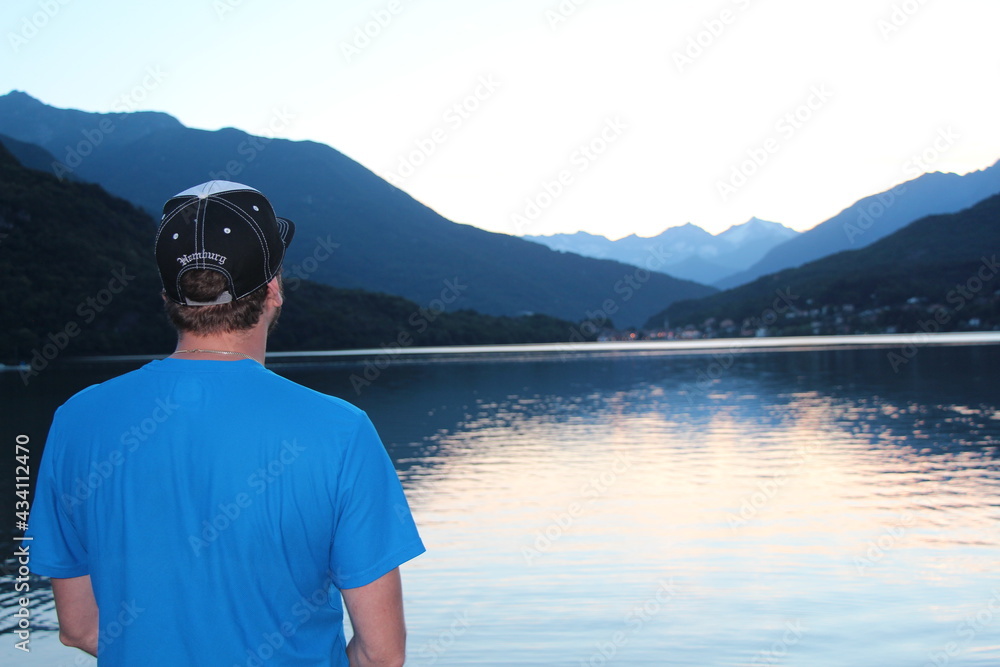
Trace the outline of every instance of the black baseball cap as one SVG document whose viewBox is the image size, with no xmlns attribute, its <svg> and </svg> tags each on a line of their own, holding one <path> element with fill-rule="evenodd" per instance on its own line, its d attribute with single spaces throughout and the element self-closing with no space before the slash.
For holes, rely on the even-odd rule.
<svg viewBox="0 0 1000 667">
<path fill-rule="evenodd" d="M 215 180 L 195 186 L 176 195 L 166 202 L 156 238 L 155 255 L 165 293 L 172 300 L 183 305 L 198 306 L 222 304 L 242 298 L 269 282 L 279 271 L 287 248 L 294 234 L 294 224 L 289 220 L 275 216 L 272 206 L 264 195 L 254 188 L 234 182 Z M 229 286 L 213 301 L 193 301 L 180 292 L 180 276 L 192 269 L 207 269 L 217 271 L 226 277 Z"/>
</svg>

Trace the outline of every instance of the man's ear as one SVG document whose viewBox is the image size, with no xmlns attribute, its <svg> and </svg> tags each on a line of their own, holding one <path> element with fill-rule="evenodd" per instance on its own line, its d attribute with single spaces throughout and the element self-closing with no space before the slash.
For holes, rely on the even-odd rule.
<svg viewBox="0 0 1000 667">
<path fill-rule="evenodd" d="M 268 288 L 267 301 L 270 301 L 274 307 L 281 307 L 283 304 L 283 294 L 280 275 L 276 275 L 268 284 Z"/>
</svg>

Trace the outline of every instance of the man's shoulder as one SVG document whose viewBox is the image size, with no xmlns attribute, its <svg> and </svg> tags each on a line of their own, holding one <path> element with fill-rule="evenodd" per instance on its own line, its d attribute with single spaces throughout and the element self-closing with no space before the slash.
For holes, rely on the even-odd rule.
<svg viewBox="0 0 1000 667">
<path fill-rule="evenodd" d="M 362 417 L 366 414 L 361 409 L 349 402 L 338 397 L 323 393 L 272 372 L 268 372 L 269 382 L 273 383 L 273 387 L 280 397 L 289 404 L 303 407 L 307 409 L 311 408 L 326 409 L 336 412 L 341 412 L 356 417 Z"/>
<path fill-rule="evenodd" d="M 251 396 L 264 397 L 277 412 L 291 418 L 301 418 L 302 422 L 320 423 L 358 424 L 369 419 L 364 411 L 346 400 L 312 389 L 257 365 L 248 364 L 244 373 L 234 368 L 218 375 L 239 386 L 233 400 L 242 401 Z M 71 417 L 77 421 L 107 410 L 109 404 L 128 405 L 154 394 L 163 400 L 172 397 L 176 384 L 185 374 L 153 362 L 139 368 L 90 386 L 76 393 L 60 407 L 61 418 Z M 159 384 L 166 378 L 167 385 Z"/>
<path fill-rule="evenodd" d="M 128 391 L 129 385 L 142 378 L 140 374 L 144 367 L 139 368 L 88 386 L 72 395 L 64 404 L 64 406 L 71 406 L 95 400 L 102 400 L 104 394 L 120 391 Z"/>
<path fill-rule="evenodd" d="M 245 369 L 246 373 L 232 373 L 232 380 L 245 387 L 257 386 L 260 391 L 266 391 L 270 397 L 292 404 L 301 404 L 313 408 L 327 408 L 360 416 L 365 413 L 359 408 L 346 400 L 313 389 L 259 366 L 252 366 Z M 64 405 L 69 406 L 83 405 L 107 401 L 111 396 L 118 395 L 130 396 L 140 387 L 154 384 L 163 373 L 177 377 L 183 376 L 185 372 L 177 372 L 154 361 L 138 368 L 84 388 L 69 398 Z"/>
</svg>

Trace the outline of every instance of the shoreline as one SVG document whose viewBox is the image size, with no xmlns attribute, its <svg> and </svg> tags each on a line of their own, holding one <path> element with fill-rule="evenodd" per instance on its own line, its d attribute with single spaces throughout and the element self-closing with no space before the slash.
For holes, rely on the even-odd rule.
<svg viewBox="0 0 1000 667">
<path fill-rule="evenodd" d="M 268 352 L 265 359 L 269 362 L 321 361 L 326 360 L 337 361 L 378 357 L 428 359 L 436 357 L 453 359 L 535 357 L 572 354 L 578 355 L 630 353 L 699 355 L 722 351 L 803 351 L 807 350 L 980 345 L 1000 344 L 1000 331 L 965 332 L 776 337 L 715 338 L 711 339 L 618 341 L 451 346 L 403 347 L 397 345 L 343 350 L 283 351 Z M 61 364 L 90 363 L 143 362 L 165 358 L 169 353 L 150 355 L 103 355 L 66 358 Z M 0 372 L 22 370 L 24 365 L 0 365 Z"/>
</svg>

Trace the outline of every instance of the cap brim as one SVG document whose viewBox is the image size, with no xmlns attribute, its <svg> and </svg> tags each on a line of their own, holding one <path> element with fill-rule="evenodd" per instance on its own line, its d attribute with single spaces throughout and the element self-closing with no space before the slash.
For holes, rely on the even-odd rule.
<svg viewBox="0 0 1000 667">
<path fill-rule="evenodd" d="M 293 239 L 295 231 L 295 224 L 290 220 L 276 216 L 276 220 L 280 237 L 285 248 L 287 249 Z"/>
</svg>

